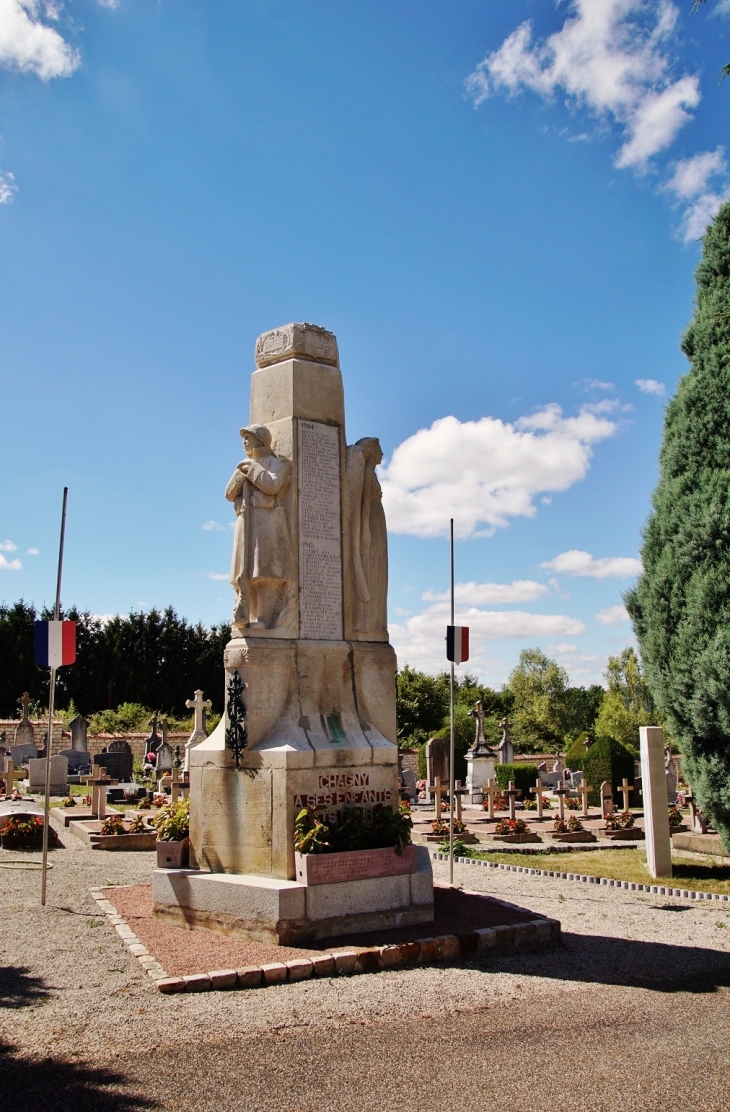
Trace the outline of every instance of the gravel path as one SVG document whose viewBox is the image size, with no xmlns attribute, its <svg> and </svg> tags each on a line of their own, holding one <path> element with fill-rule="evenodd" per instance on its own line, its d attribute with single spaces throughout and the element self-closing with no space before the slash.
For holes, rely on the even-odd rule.
<svg viewBox="0 0 730 1112">
<path fill-rule="evenodd" d="M 141 1108 L 282 1110 L 421 1109 L 426 1104 L 465 1109 L 662 1109 L 679 1095 L 700 1110 L 727 1110 L 730 1061 L 727 1039 L 730 995 L 730 911 L 726 905 L 688 905 L 676 900 L 499 871 L 456 867 L 456 882 L 562 920 L 565 946 L 551 953 L 496 957 L 483 967 L 419 968 L 337 980 L 308 981 L 247 992 L 161 996 L 98 913 L 87 891 L 93 885 L 148 883 L 153 853 L 95 853 L 65 832 L 66 849 L 53 852 L 46 910 L 40 909 L 40 874 L 0 869 L 4 913 L 0 921 L 0 1040 L 16 1051 L 0 1055 L 0 1092 L 13 1097 L 12 1109 L 132 1110 Z M 0 865 L 9 860 L 38 861 L 41 855 L 0 851 Z M 446 880 L 446 866 L 438 863 L 434 876 Z"/>
</svg>

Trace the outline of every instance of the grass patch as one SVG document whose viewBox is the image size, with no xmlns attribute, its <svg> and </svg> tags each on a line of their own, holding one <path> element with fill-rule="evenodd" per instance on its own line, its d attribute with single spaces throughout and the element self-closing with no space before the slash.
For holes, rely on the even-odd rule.
<svg viewBox="0 0 730 1112">
<path fill-rule="evenodd" d="M 574 853 L 568 852 L 553 852 L 544 855 L 518 855 L 511 853 L 472 851 L 470 857 L 513 865 L 518 864 L 539 869 L 604 877 L 610 879 L 641 883 L 659 883 L 665 880 L 674 887 L 713 892 L 730 895 L 730 866 L 705 865 L 680 853 L 672 853 L 673 877 L 655 881 L 647 872 L 643 847 L 632 852 L 624 849 Z"/>
</svg>

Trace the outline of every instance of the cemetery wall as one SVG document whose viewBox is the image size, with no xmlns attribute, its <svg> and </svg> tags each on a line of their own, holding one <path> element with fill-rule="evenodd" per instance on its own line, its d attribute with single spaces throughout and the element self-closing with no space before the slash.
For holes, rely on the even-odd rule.
<svg viewBox="0 0 730 1112">
<path fill-rule="evenodd" d="M 141 759 L 145 753 L 145 741 L 149 734 L 135 734 L 126 733 L 122 734 L 87 735 L 87 748 L 90 755 L 98 754 L 113 741 L 126 740 L 131 747 L 134 760 Z M 178 744 L 182 748 L 190 736 L 189 732 L 184 733 L 168 733 L 168 742 L 173 750 Z M 62 747 L 70 746 L 70 735 Z"/>
<path fill-rule="evenodd" d="M 399 749 L 399 754 L 402 770 L 412 772 L 418 779 L 418 749 Z"/>
<path fill-rule="evenodd" d="M 52 754 L 56 753 L 70 744 L 70 735 L 63 734 L 68 740 L 62 742 L 63 725 L 61 719 L 54 719 L 52 726 Z M 42 749 L 42 741 L 48 725 L 47 716 L 44 720 L 36 719 L 30 720 L 34 733 L 34 742 L 38 749 Z M 0 720 L 0 731 L 5 731 L 6 737 L 6 744 L 13 745 L 15 730 L 19 723 L 19 718 L 9 720 Z"/>
</svg>

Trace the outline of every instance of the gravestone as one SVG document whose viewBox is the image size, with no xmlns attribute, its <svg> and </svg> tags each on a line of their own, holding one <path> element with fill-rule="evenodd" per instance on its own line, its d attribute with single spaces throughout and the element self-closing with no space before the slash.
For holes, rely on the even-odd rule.
<svg viewBox="0 0 730 1112">
<path fill-rule="evenodd" d="M 189 771 L 189 757 L 190 749 L 207 738 L 206 723 L 206 711 L 212 707 L 212 700 L 203 700 L 203 690 L 196 689 L 193 700 L 186 700 L 186 707 L 194 711 L 194 725 L 193 730 L 185 745 L 184 771 Z"/>
<path fill-rule="evenodd" d="M 474 718 L 476 723 L 476 734 L 474 744 L 466 754 L 467 770 L 466 793 L 472 803 L 482 803 L 484 789 L 495 775 L 496 754 L 488 745 L 484 736 L 483 725 L 485 715 L 483 701 L 478 701 L 473 710 L 469 712 L 470 717 Z"/>
<path fill-rule="evenodd" d="M 232 473 L 224 494 L 235 512 L 231 582 L 234 594 L 231 637 L 224 654 L 224 716 L 211 735 L 190 749 L 190 844 L 192 869 L 176 880 L 175 870 L 156 870 L 153 879 L 154 914 L 169 920 L 221 929 L 216 904 L 222 898 L 239 931 L 275 941 L 336 935 L 356 928 L 427 922 L 433 920 L 433 883 L 427 846 L 416 846 L 414 871 L 382 881 L 359 880 L 309 887 L 297 881 L 293 823 L 302 807 L 318 807 L 325 820 L 355 806 L 369 820 L 376 805 L 398 807 L 398 757 L 395 712 L 396 659 L 386 630 L 387 538 L 377 466 L 383 461 L 378 439 L 367 436 L 348 446 L 345 438 L 344 395 L 335 336 L 316 325 L 291 324 L 264 334 L 257 341 L 249 423 L 240 429 L 245 457 Z M 231 388 L 231 403 L 241 394 L 237 384 Z"/>
<path fill-rule="evenodd" d="M 642 774 L 644 822 L 647 868 L 653 877 L 672 876 L 671 838 L 668 820 L 668 810 L 664 739 L 664 733 L 662 727 L 640 727 L 640 747 Z"/>
<path fill-rule="evenodd" d="M 437 777 L 441 784 L 448 785 L 450 781 L 449 774 L 449 755 L 450 741 L 446 739 L 435 738 L 428 741 L 425 747 L 427 791 L 429 791 L 428 785 L 435 784 Z"/>
<path fill-rule="evenodd" d="M 131 756 L 123 752 L 111 752 L 108 748 L 93 756 L 93 769 L 96 774 L 101 767 L 106 768 L 110 779 L 120 782 L 128 782 L 131 778 Z"/>
<path fill-rule="evenodd" d="M 11 756 L 14 764 L 16 768 L 28 764 L 29 760 L 38 758 L 38 751 L 36 747 L 32 742 L 17 745 L 13 744 L 10 748 Z"/>
<path fill-rule="evenodd" d="M 68 764 L 68 772 L 69 776 L 78 777 L 91 771 L 91 757 L 89 753 L 81 750 L 70 748 L 61 751 L 59 755 L 66 757 Z"/>
<path fill-rule="evenodd" d="M 602 814 L 604 818 L 614 813 L 614 802 L 612 786 L 610 782 L 604 780 L 600 787 Z"/>
<path fill-rule="evenodd" d="M 514 747 L 510 737 L 510 725 L 508 717 L 506 716 L 501 721 L 499 725 L 503 732 L 501 740 L 498 747 L 499 761 L 500 764 L 510 764 L 514 763 Z"/>
<path fill-rule="evenodd" d="M 158 715 L 154 713 L 149 722 L 152 728 L 150 733 L 145 740 L 144 745 L 145 746 L 144 753 L 145 758 L 150 753 L 156 754 L 161 743 L 161 739 L 157 733 Z"/>
<path fill-rule="evenodd" d="M 107 748 L 107 753 L 115 756 L 119 755 L 123 756 L 124 760 L 117 768 L 121 768 L 122 775 L 117 777 L 123 782 L 131 782 L 133 774 L 133 752 L 129 743 L 123 739 L 117 739 L 109 744 Z"/>
<path fill-rule="evenodd" d="M 668 803 L 675 804 L 677 795 L 677 772 L 675 762 L 672 755 L 671 746 L 667 746 L 665 753 L 666 783 Z"/>
<path fill-rule="evenodd" d="M 21 762 L 15 758 L 15 751 L 18 750 L 18 757 L 22 753 L 26 760 L 31 756 L 35 757 L 37 753 L 34 730 L 27 713 L 30 702 L 30 695 L 25 691 L 19 702 L 22 708 L 22 717 L 15 729 L 12 749 L 14 761 L 16 765 Z M 29 752 L 32 745 L 33 753 Z"/>
<path fill-rule="evenodd" d="M 172 748 L 166 741 L 162 741 L 157 751 L 156 772 L 159 774 L 169 773 L 173 770 L 174 758 Z"/>
<path fill-rule="evenodd" d="M 71 749 L 81 752 L 87 752 L 87 734 L 89 723 L 81 714 L 77 714 L 69 724 L 69 729 L 71 736 Z"/>
<path fill-rule="evenodd" d="M 50 795 L 66 795 L 68 788 L 68 758 L 59 754 L 50 758 Z M 46 758 L 38 758 L 29 760 L 29 789 L 31 793 L 45 793 L 46 764 Z"/>
</svg>

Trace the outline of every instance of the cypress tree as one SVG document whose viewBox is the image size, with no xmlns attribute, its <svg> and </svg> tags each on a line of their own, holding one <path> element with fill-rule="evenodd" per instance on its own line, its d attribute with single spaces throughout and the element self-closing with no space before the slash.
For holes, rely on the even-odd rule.
<svg viewBox="0 0 730 1112">
<path fill-rule="evenodd" d="M 697 291 L 694 317 L 681 342 L 691 366 L 667 407 L 659 477 L 642 549 L 644 573 L 625 599 L 641 649 L 649 687 L 683 755 L 683 765 L 698 802 L 721 835 L 726 850 L 730 851 L 730 203 L 725 203 L 704 236 L 703 256 L 696 270 Z"/>
</svg>

